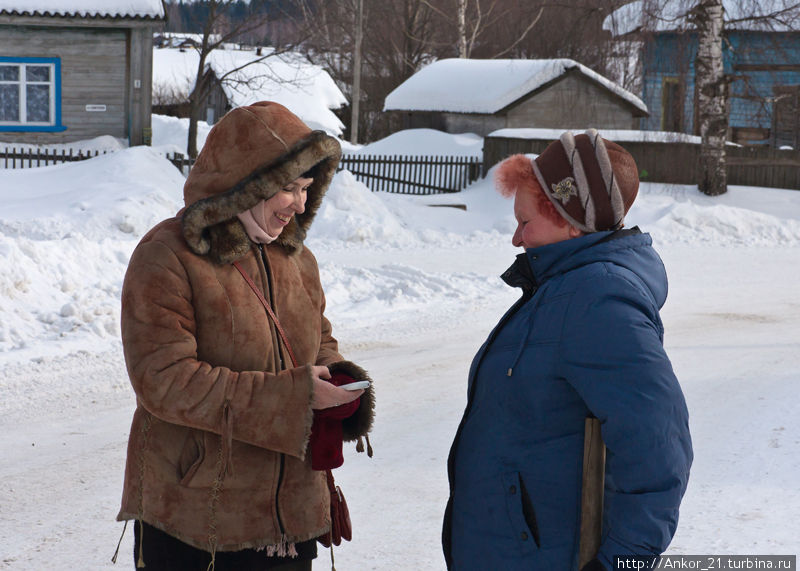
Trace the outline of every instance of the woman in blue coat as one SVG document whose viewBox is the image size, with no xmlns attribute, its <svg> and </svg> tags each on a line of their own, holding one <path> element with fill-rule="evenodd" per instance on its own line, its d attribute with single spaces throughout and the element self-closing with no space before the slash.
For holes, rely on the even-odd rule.
<svg viewBox="0 0 800 571">
<path fill-rule="evenodd" d="M 648 236 L 637 228 L 622 230 L 623 219 L 638 191 L 637 167 L 628 152 L 591 130 L 576 136 L 566 132 L 533 162 L 521 154 L 508 158 L 498 169 L 497 184 L 504 196 L 515 196 L 514 210 L 518 225 L 512 243 L 526 249 L 502 277 L 510 286 L 522 288 L 522 297 L 505 314 L 475 357 L 469 373 L 468 402 L 448 460 L 450 495 L 443 528 L 443 546 L 448 569 L 577 571 L 578 567 L 581 487 L 585 418 L 598 417 L 607 449 L 602 537 L 598 554 L 583 570 L 613 569 L 615 556 L 662 554 L 673 537 L 692 459 L 687 407 L 663 345 L 663 328 L 659 313 L 667 294 L 667 273 Z"/>
</svg>

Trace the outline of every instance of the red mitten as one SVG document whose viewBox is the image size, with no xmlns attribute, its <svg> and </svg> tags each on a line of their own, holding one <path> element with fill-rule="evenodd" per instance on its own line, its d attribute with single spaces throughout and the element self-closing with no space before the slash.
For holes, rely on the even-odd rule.
<svg viewBox="0 0 800 571">
<path fill-rule="evenodd" d="M 360 397 L 351 402 L 335 407 L 314 411 L 314 417 L 309 444 L 311 451 L 312 470 L 325 470 L 337 468 L 343 464 L 343 456 L 342 452 L 343 436 L 342 420 L 351 416 L 358 410 L 360 403 Z M 351 377 L 342 373 L 336 373 L 328 380 L 337 387 L 354 381 Z"/>
</svg>

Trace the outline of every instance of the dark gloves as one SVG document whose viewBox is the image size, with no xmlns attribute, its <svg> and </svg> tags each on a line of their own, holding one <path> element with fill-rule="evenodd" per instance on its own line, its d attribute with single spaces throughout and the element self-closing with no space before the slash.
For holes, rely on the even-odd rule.
<svg viewBox="0 0 800 571">
<path fill-rule="evenodd" d="M 343 442 L 343 427 L 342 420 L 355 414 L 360 405 L 360 397 L 351 402 L 335 407 L 314 411 L 314 417 L 309 444 L 311 451 L 312 470 L 325 470 L 337 468 L 343 464 L 342 446 Z M 332 374 L 330 382 L 336 386 L 340 386 L 354 381 L 352 377 L 343 373 L 337 372 Z"/>
<path fill-rule="evenodd" d="M 605 567 L 599 560 L 595 558 L 590 561 L 582 567 L 581 571 L 607 571 Z"/>
</svg>

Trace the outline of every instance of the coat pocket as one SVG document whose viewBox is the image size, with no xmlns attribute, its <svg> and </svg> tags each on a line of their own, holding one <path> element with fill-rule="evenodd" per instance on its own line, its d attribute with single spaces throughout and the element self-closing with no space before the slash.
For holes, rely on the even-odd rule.
<svg viewBox="0 0 800 571">
<path fill-rule="evenodd" d="M 193 479 L 205 458 L 205 447 L 203 434 L 193 431 L 187 436 L 178 464 L 180 483 L 182 485 L 187 486 Z"/>
<path fill-rule="evenodd" d="M 519 474 L 520 490 L 520 498 L 523 516 L 528 527 L 537 546 L 537 547 L 541 547 L 539 530 L 534 507 L 525 485 L 523 478 Z"/>
<path fill-rule="evenodd" d="M 512 533 L 523 555 L 529 555 L 540 547 L 539 531 L 534 508 L 519 472 L 510 472 L 503 475 L 507 510 L 511 525 Z"/>
</svg>

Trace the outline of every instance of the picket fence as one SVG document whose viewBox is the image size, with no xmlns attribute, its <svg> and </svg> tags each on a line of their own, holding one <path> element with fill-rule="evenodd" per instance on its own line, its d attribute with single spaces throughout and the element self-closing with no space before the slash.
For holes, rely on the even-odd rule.
<svg viewBox="0 0 800 571">
<path fill-rule="evenodd" d="M 13 148 L 0 149 L 0 167 L 8 169 L 14 169 L 33 168 L 63 163 L 80 161 L 96 157 L 113 151 L 104 150 L 84 151 L 78 151 L 62 149 L 61 150 L 43 149 L 19 149 Z"/>
<path fill-rule="evenodd" d="M 434 156 L 396 156 L 350 154 L 343 156 L 339 166 L 340 170 L 347 169 L 359 180 L 372 190 L 404 194 L 431 194 L 459 192 L 482 175 L 482 161 L 480 157 Z"/>
<path fill-rule="evenodd" d="M 383 191 L 392 193 L 420 195 L 459 192 L 482 175 L 482 162 L 480 157 L 441 156 L 369 155 L 349 154 L 343 156 L 338 167 L 339 171 L 348 170 L 361 182 L 374 191 Z M 193 159 L 180 154 L 174 154 L 166 156 L 182 173 L 187 174 L 194 163 Z"/>
</svg>

